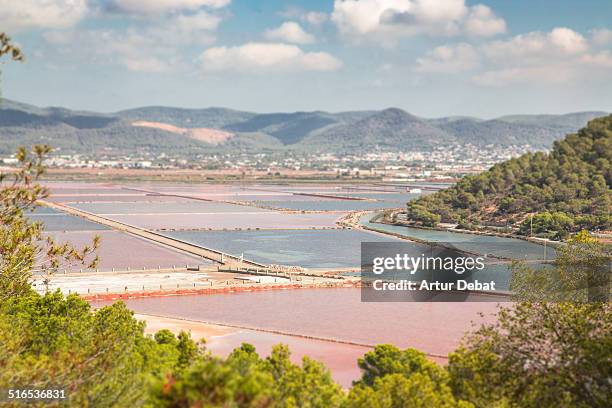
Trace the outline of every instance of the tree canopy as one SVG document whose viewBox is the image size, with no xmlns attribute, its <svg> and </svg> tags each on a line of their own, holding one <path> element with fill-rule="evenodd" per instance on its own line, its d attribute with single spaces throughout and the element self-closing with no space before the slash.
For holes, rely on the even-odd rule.
<svg viewBox="0 0 612 408">
<path fill-rule="evenodd" d="M 582 229 L 597 230 L 610 230 L 612 226 L 612 115 L 590 121 L 586 127 L 555 143 L 550 153 L 531 153 L 503 162 L 480 174 L 466 177 L 450 188 L 408 203 L 408 217 L 427 226 L 436 225 L 439 221 L 467 225 L 517 226 L 522 234 L 532 234 L 562 239 L 569 233 Z"/>
</svg>

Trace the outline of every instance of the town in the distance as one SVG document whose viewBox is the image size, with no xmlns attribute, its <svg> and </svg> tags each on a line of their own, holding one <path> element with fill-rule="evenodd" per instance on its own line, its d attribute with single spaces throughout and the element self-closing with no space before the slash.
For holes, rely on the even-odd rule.
<svg viewBox="0 0 612 408">
<path fill-rule="evenodd" d="M 0 129 L 13 137 L 0 143 L 0 161 L 8 166 L 16 164 L 14 153 L 18 146 L 31 143 L 51 141 L 55 149 L 45 162 L 52 169 L 72 169 L 74 173 L 92 171 L 102 175 L 105 170 L 192 170 L 193 174 L 222 175 L 232 178 L 251 176 L 259 178 L 312 177 L 404 181 L 427 180 L 453 181 L 462 176 L 482 172 L 497 163 L 531 151 L 544 151 L 552 147 L 553 142 L 582 127 L 591 119 L 606 114 L 600 111 L 581 112 L 558 115 L 510 115 L 488 120 L 471 117 L 420 118 L 395 107 L 379 111 L 270 113 L 260 114 L 220 108 L 186 109 L 167 107 L 142 107 L 109 114 L 71 110 L 59 107 L 43 108 L 4 99 L 0 108 Z"/>
</svg>

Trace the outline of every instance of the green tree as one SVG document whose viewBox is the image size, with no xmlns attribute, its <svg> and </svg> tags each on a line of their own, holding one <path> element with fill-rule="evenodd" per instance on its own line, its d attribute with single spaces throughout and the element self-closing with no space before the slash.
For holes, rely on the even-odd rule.
<svg viewBox="0 0 612 408">
<path fill-rule="evenodd" d="M 561 211 L 555 212 L 545 212 L 536 214 L 526 218 L 520 227 L 520 232 L 524 235 L 529 235 L 533 234 L 538 235 L 543 235 L 549 238 L 561 239 L 567 237 L 574 227 L 574 219 Z"/>
<path fill-rule="evenodd" d="M 22 52 L 18 47 L 14 45 L 10 37 L 4 32 L 0 32 L 0 65 L 4 56 L 8 56 L 11 60 L 16 61 L 24 61 L 24 56 Z M 2 91 L 1 87 L 2 83 L 2 72 L 0 69 L 0 106 L 2 101 Z"/>
<path fill-rule="evenodd" d="M 260 358 L 252 345 L 244 344 L 233 352 L 225 360 L 209 355 L 182 371 L 177 371 L 168 376 L 154 387 L 152 397 L 155 405 L 163 407 L 187 406 L 265 407 L 294 407 L 315 408 L 338 407 L 343 403 L 344 395 L 340 387 L 333 381 L 329 372 L 323 365 L 305 357 L 301 367 L 291 362 L 288 348 L 282 344 L 274 347 L 270 356 L 265 359 Z"/>
<path fill-rule="evenodd" d="M 266 370 L 271 372 L 278 389 L 279 398 L 281 402 L 280 406 L 289 407 L 336 407 L 341 404 L 343 397 L 342 389 L 334 382 L 328 369 L 321 364 L 307 357 L 303 358 L 301 367 L 291 362 L 289 348 L 285 345 L 278 345 L 273 348 L 271 355 L 265 361 Z"/>
<path fill-rule="evenodd" d="M 431 407 L 444 408 L 471 408 L 472 404 L 466 401 L 456 401 L 449 386 L 435 382 L 427 375 L 420 373 L 416 373 L 408 377 L 400 374 L 390 374 L 380 378 L 376 378 L 372 386 L 357 385 L 350 391 L 345 406 L 353 408 L 427 408 Z"/>
<path fill-rule="evenodd" d="M 166 332 L 160 333 L 155 340 L 144 335 L 144 323 L 136 321 L 123 303 L 117 303 L 93 312 L 85 301 L 74 295 L 65 297 L 59 292 L 40 295 L 33 291 L 31 284 L 33 270 L 49 275 L 63 262 L 80 262 L 93 267 L 98 259 L 93 253 L 99 244 L 96 238 L 91 246 L 78 250 L 67 244 L 56 244 L 53 239 L 43 237 L 43 224 L 30 221 L 26 214 L 36 208 L 40 199 L 47 196 L 48 191 L 37 182 L 44 172 L 43 159 L 49 148 L 37 145 L 31 154 L 20 148 L 17 156 L 22 168 L 0 178 L 0 346 L 0 388 L 64 388 L 72 406 L 112 407 L 133 405 L 140 406 L 148 399 L 148 387 L 151 381 L 198 358 L 201 352 L 187 334 L 182 333 L 175 340 Z"/>
<path fill-rule="evenodd" d="M 3 304 L 0 313 L 0 365 L 0 388 L 65 388 L 71 406 L 93 407 L 140 406 L 148 399 L 148 388 L 151 381 L 179 367 L 179 353 L 175 345 L 161 344 L 144 335 L 144 323 L 135 320 L 131 311 L 121 302 L 105 307 L 93 313 L 88 304 L 76 295 L 64 296 L 57 292 L 42 296 L 35 293 L 19 296 Z"/>
<path fill-rule="evenodd" d="M 34 211 L 39 205 L 37 201 L 48 196 L 48 190 L 37 182 L 45 170 L 42 164 L 45 156 L 51 149 L 46 146 L 35 146 L 30 154 L 22 147 L 16 154 L 21 167 L 13 174 L 0 174 L 0 303 L 13 297 L 26 294 L 31 290 L 32 271 L 37 268 L 39 273 L 49 278 L 63 262 L 78 262 L 92 268 L 97 265 L 98 259 L 94 254 L 99 245 L 99 237 L 94 238 L 92 244 L 79 250 L 66 243 L 57 244 L 52 237 L 43 237 L 43 224 L 39 222 L 31 222 L 26 213 Z"/>
<path fill-rule="evenodd" d="M 429 211 L 423 206 L 409 202 L 407 209 L 407 213 L 408 219 L 418 222 L 425 226 L 431 227 L 435 227 L 439 224 L 441 220 L 441 216 L 430 211 Z"/>
<path fill-rule="evenodd" d="M 557 248 L 554 264 L 541 268 L 533 268 L 522 262 L 514 263 L 511 268 L 512 272 L 510 283 L 510 288 L 516 300 L 543 301 L 603 302 L 607 302 L 610 295 L 610 285 L 612 274 L 612 246 L 601 243 L 589 235 L 587 231 L 582 231 L 568 241 L 566 245 Z"/>
<path fill-rule="evenodd" d="M 24 56 L 21 50 L 16 46 L 12 42 L 11 38 L 4 32 L 0 32 L 0 59 L 7 54 L 12 60 L 17 61 L 24 61 Z"/>
<path fill-rule="evenodd" d="M 99 246 L 99 237 L 94 238 L 91 246 L 86 246 L 80 251 L 67 244 L 58 244 L 50 237 L 42 237 L 43 224 L 30 222 L 26 214 L 35 210 L 38 205 L 38 201 L 48 195 L 48 190 L 37 182 L 44 173 L 43 159 L 52 149 L 47 145 L 35 145 L 30 153 L 21 146 L 15 154 L 19 164 L 17 172 L 7 174 L 0 172 L 0 305 L 13 297 L 28 293 L 31 289 L 32 270 L 36 268 L 48 278 L 59 266 L 61 262 L 78 262 L 94 268 L 98 261 L 98 257 L 88 258 Z M 14 45 L 7 34 L 0 32 L 0 59 L 7 55 L 14 61 L 24 61 L 24 56 L 20 49 Z"/>
<path fill-rule="evenodd" d="M 358 365 L 362 372 L 362 378 L 356 383 L 372 386 L 377 378 L 381 378 L 390 374 L 401 374 L 408 377 L 416 373 L 424 373 L 436 381 L 446 381 L 446 374 L 441 367 L 429 360 L 424 353 L 415 349 L 411 349 L 401 350 L 395 346 L 388 344 L 383 344 L 375 347 L 373 351 L 367 352 L 362 358 L 358 359 Z"/>
<path fill-rule="evenodd" d="M 610 303 L 524 303 L 500 309 L 496 323 L 485 325 L 465 338 L 463 346 L 450 355 L 448 368 L 450 375 L 450 384 L 456 398 L 469 401 L 478 407 L 506 406 L 513 407 L 610 407 L 612 368 L 610 364 L 610 351 L 612 347 L 612 311 Z"/>
<path fill-rule="evenodd" d="M 395 346 L 386 344 L 377 346 L 358 360 L 358 364 L 362 371 L 361 379 L 355 383 L 348 396 L 346 407 L 378 407 L 382 408 L 409 407 L 469 407 L 473 405 L 455 399 L 448 384 L 449 378 L 447 370 L 428 359 L 424 353 L 414 349 L 401 350 Z"/>
</svg>

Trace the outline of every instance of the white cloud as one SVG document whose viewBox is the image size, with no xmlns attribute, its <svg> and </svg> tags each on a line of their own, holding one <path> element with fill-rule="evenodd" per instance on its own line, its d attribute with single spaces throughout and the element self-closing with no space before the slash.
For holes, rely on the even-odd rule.
<svg viewBox="0 0 612 408">
<path fill-rule="evenodd" d="M 174 13 L 157 16 L 153 19 L 144 19 L 135 21 L 136 24 L 124 28 L 102 29 L 78 29 L 59 31 L 47 31 L 42 36 L 50 47 L 46 59 L 54 59 L 54 53 L 61 54 L 66 63 L 89 63 L 115 65 L 120 65 L 132 71 L 149 72 L 166 72 L 186 69 L 189 64 L 184 60 L 193 58 L 184 56 L 187 47 L 196 45 L 208 46 L 215 42 L 217 29 L 223 18 L 215 11 L 200 10 L 181 13 Z M 187 4 L 187 2 L 180 0 L 173 4 Z M 212 5 L 212 1 L 206 1 L 207 4 Z M 131 0 L 135 5 L 135 0 Z"/>
<path fill-rule="evenodd" d="M 601 75 L 606 68 L 612 67 L 612 56 L 609 50 L 592 51 L 594 47 L 583 35 L 568 28 L 559 27 L 547 32 L 532 32 L 519 35 L 503 40 L 493 41 L 476 46 L 467 44 L 447 45 L 435 48 L 425 56 L 417 59 L 415 68 L 416 72 L 443 73 L 472 71 L 472 82 L 484 86 L 503 86 L 519 83 L 551 83 L 555 84 L 587 78 L 593 75 Z"/>
<path fill-rule="evenodd" d="M 329 19 L 329 15 L 325 12 L 313 11 L 307 11 L 300 7 L 293 6 L 289 6 L 284 10 L 278 13 L 281 16 L 288 19 L 296 19 L 314 26 L 318 26 L 323 24 Z"/>
<path fill-rule="evenodd" d="M 612 52 L 607 50 L 592 54 L 586 55 L 581 58 L 580 62 L 588 66 L 608 68 L 612 68 Z"/>
<path fill-rule="evenodd" d="M 141 56 L 132 55 L 124 57 L 122 62 L 128 70 L 133 71 L 140 72 L 144 72 L 157 73 L 170 71 L 172 68 L 172 64 L 167 61 L 157 57 L 151 56 Z"/>
<path fill-rule="evenodd" d="M 221 19 L 220 17 L 201 10 L 199 13 L 188 15 L 179 15 L 169 22 L 169 24 L 173 24 L 183 31 L 212 31 L 217 29 Z"/>
<path fill-rule="evenodd" d="M 474 5 L 470 10 L 465 22 L 465 30 L 468 35 L 472 36 L 487 37 L 506 32 L 506 25 L 505 20 L 495 15 L 489 7 L 482 5 Z"/>
<path fill-rule="evenodd" d="M 585 38 L 580 34 L 570 29 L 561 27 L 553 29 L 550 33 L 534 32 L 518 35 L 508 40 L 496 41 L 486 44 L 481 48 L 484 55 L 488 58 L 496 62 L 501 63 L 541 64 L 556 58 L 565 58 L 582 53 L 588 50 L 589 46 Z"/>
<path fill-rule="evenodd" d="M 0 24 L 1 30 L 9 32 L 27 29 L 46 28 L 64 28 L 72 26 L 84 17 L 88 10 L 87 4 L 87 0 L 0 0 Z"/>
<path fill-rule="evenodd" d="M 328 13 L 311 11 L 306 13 L 301 17 L 301 20 L 305 21 L 312 25 L 320 25 L 326 22 L 329 18 Z"/>
<path fill-rule="evenodd" d="M 559 84 L 566 83 L 572 79 L 575 75 L 574 70 L 570 67 L 562 65 L 552 65 L 546 66 L 512 67 L 508 68 L 503 68 L 486 71 L 473 76 L 472 81 L 480 86 L 495 87 L 501 87 L 514 84 L 535 82 L 538 83 L 550 83 Z"/>
<path fill-rule="evenodd" d="M 278 40 L 280 41 L 298 44 L 307 44 L 315 42 L 315 37 L 311 34 L 307 33 L 297 22 L 289 21 L 284 23 L 276 29 L 267 30 L 265 33 L 265 37 L 270 40 Z"/>
<path fill-rule="evenodd" d="M 209 71 L 242 71 L 246 72 L 261 71 L 331 71 L 339 69 L 342 65 L 340 61 L 325 52 L 303 52 L 298 46 L 280 43 L 248 43 L 240 46 L 228 47 L 215 47 L 207 49 L 200 57 L 200 61 L 204 70 Z"/>
<path fill-rule="evenodd" d="M 396 42 L 398 38 L 423 34 L 433 36 L 453 36 L 463 34 L 474 36 L 490 36 L 505 32 L 506 25 L 503 19 L 495 15 L 491 9 L 483 5 L 467 6 L 464 0 L 335 0 L 332 19 L 342 34 L 350 38 L 358 40 L 368 37 L 372 37 L 377 40 L 383 39 Z"/>
<path fill-rule="evenodd" d="M 453 46 L 440 46 L 429 52 L 426 57 L 418 58 L 416 70 L 422 72 L 453 73 L 472 70 L 480 65 L 480 57 L 472 45 L 463 43 Z"/>
<path fill-rule="evenodd" d="M 548 35 L 548 38 L 553 46 L 565 54 L 575 54 L 583 52 L 588 49 L 588 45 L 586 39 L 580 34 L 570 29 L 561 27 L 563 28 L 554 28 Z"/>
<path fill-rule="evenodd" d="M 215 33 L 222 19 L 217 15 L 209 13 L 205 11 L 201 11 L 190 15 L 180 15 L 170 18 L 148 30 L 152 37 L 162 42 L 174 42 L 177 46 L 193 44 L 208 45 L 215 41 Z"/>
<path fill-rule="evenodd" d="M 352 0 L 344 1 L 336 0 L 334 3 L 334 8 L 331 19 L 337 25 L 341 32 L 348 34 L 365 34 L 382 30 L 381 23 L 381 16 L 387 10 L 392 10 L 396 12 L 406 11 L 409 9 L 410 1 L 404 0 L 368 0 L 358 1 Z"/>
<path fill-rule="evenodd" d="M 54 47 L 65 62 L 75 61 L 79 63 L 102 65 L 103 64 L 120 65 L 132 71 L 147 72 L 166 72 L 174 69 L 181 64 L 180 59 L 171 45 L 157 40 L 151 35 L 146 35 L 134 30 L 121 31 L 101 30 L 66 30 L 44 32 L 43 37 L 48 44 Z"/>
<path fill-rule="evenodd" d="M 115 9 L 136 14 L 158 14 L 181 11 L 197 10 L 203 7 L 207 7 L 213 9 L 217 9 L 225 7 L 231 3 L 231 0 L 111 0 L 111 6 Z"/>
<path fill-rule="evenodd" d="M 593 41 L 596 45 L 601 46 L 609 44 L 612 44 L 612 30 L 608 29 L 595 29 L 597 30 L 593 30 L 592 35 Z"/>
<path fill-rule="evenodd" d="M 82 63 L 121 65 L 131 71 L 150 72 L 165 72 L 185 69 L 188 65 L 182 55 L 183 47 L 194 45 L 211 45 L 215 40 L 215 32 L 222 18 L 205 11 L 200 11 L 194 14 L 186 15 L 181 14 L 163 19 L 156 20 L 154 24 L 123 29 L 83 29 L 43 32 L 43 39 L 51 46 L 50 54 L 59 53 L 67 60 Z"/>
</svg>

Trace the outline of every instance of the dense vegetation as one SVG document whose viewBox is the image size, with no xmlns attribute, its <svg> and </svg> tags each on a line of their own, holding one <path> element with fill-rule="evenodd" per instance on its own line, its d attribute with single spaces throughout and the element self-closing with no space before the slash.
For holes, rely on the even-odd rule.
<svg viewBox="0 0 612 408">
<path fill-rule="evenodd" d="M 401 350 L 391 345 L 379 345 L 358 361 L 364 375 L 347 392 L 332 381 L 329 371 L 321 364 L 305 357 L 300 366 L 292 363 L 287 346 L 277 345 L 268 357 L 262 358 L 251 345 L 243 344 L 224 359 L 212 356 L 202 343 L 196 343 L 184 331 L 177 336 L 164 329 L 151 336 L 143 335 L 144 324 L 136 321 L 121 301 L 92 313 L 87 303 L 74 295 L 65 298 L 59 293 L 42 296 L 30 293 L 3 303 L 0 310 L 0 388 L 64 388 L 69 398 L 63 405 L 78 407 L 340 407 L 384 408 L 405 407 L 609 407 L 611 369 L 609 361 L 612 345 L 612 311 L 607 303 L 585 304 L 521 304 L 515 308 L 502 310 L 497 324 L 484 326 L 466 338 L 463 346 L 451 354 L 448 366 L 444 367 L 432 362 L 422 353 L 413 349 Z"/>
<path fill-rule="evenodd" d="M 584 128 L 560 141 L 555 142 L 550 153 L 532 153 L 495 165 L 489 170 L 478 175 L 466 177 L 451 188 L 421 198 L 408 204 L 408 217 L 430 227 L 440 222 L 457 223 L 465 227 L 489 225 L 518 227 L 520 233 L 562 238 L 570 232 L 582 229 L 594 229 L 609 230 L 612 226 L 612 115 L 593 120 Z"/>
</svg>

